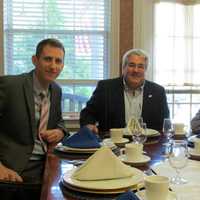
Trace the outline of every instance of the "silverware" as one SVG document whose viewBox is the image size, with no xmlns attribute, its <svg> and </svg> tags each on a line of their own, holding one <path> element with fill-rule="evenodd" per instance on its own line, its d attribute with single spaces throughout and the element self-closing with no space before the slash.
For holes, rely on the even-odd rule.
<svg viewBox="0 0 200 200">
<path fill-rule="evenodd" d="M 83 164 L 85 161 L 86 160 L 67 160 L 66 162 L 70 164 L 73 164 L 74 166 L 78 166 Z"/>
</svg>

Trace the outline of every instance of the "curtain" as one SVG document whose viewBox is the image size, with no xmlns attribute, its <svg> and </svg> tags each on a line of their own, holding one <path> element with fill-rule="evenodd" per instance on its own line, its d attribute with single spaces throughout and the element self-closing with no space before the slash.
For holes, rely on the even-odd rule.
<svg viewBox="0 0 200 200">
<path fill-rule="evenodd" d="M 153 54 L 154 66 L 154 77 L 156 81 L 165 85 L 199 85 L 200 69 L 200 13 L 200 4 L 196 4 L 190 5 L 180 4 L 180 1 L 170 1 L 168 2 L 164 1 L 160 1 L 160 3 L 155 4 L 154 11 L 154 36 L 153 34 L 154 42 L 154 50 Z M 181 1 L 185 3 L 187 1 Z"/>
</svg>

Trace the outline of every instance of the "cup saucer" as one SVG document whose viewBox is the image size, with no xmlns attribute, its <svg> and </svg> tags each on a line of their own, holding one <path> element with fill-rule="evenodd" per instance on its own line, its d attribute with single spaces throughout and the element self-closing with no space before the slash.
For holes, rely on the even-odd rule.
<svg viewBox="0 0 200 200">
<path fill-rule="evenodd" d="M 108 142 L 111 141 L 116 144 L 124 144 L 129 142 L 129 139 L 125 138 L 121 138 L 121 139 L 116 141 L 112 141 L 112 139 L 110 138 L 106 138 L 108 139 L 104 139 Z"/>
<path fill-rule="evenodd" d="M 136 195 L 142 200 L 147 200 L 146 196 L 145 195 L 145 190 L 143 190 L 136 193 Z M 175 192 L 173 192 L 169 191 L 169 194 L 167 200 L 176 200 L 177 198 Z M 159 192 L 158 190 L 158 194 L 159 196 Z"/>
<path fill-rule="evenodd" d="M 198 152 L 193 148 L 188 148 L 189 153 L 191 156 L 195 156 L 198 157 L 196 156 L 200 157 L 200 152 Z"/>
<path fill-rule="evenodd" d="M 122 155 L 120 155 L 119 158 L 121 161 L 127 164 L 143 164 L 148 162 L 152 159 L 150 157 L 146 155 L 142 155 L 140 159 L 131 161 L 126 158 L 128 157 L 124 154 Z"/>
</svg>

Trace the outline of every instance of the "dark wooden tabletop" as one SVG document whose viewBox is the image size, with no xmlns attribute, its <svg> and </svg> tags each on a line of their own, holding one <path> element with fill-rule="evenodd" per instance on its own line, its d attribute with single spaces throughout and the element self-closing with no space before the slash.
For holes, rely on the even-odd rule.
<svg viewBox="0 0 200 200">
<path fill-rule="evenodd" d="M 81 198 L 75 197 L 66 191 L 67 192 L 62 192 L 60 185 L 59 186 L 60 182 L 62 176 L 67 170 L 73 168 L 73 164 L 69 162 L 71 161 L 69 160 L 80 159 L 83 157 L 82 156 L 76 155 L 72 155 L 65 153 L 57 154 L 59 153 L 53 152 L 49 152 L 47 156 L 45 171 L 44 176 L 44 181 L 42 189 L 41 200 L 60 200 L 64 199 L 71 200 L 77 200 Z M 150 166 L 161 161 L 165 159 L 164 155 L 165 147 L 163 144 L 165 141 L 164 137 L 161 134 L 161 136 L 150 139 L 147 144 L 144 145 L 144 150 L 147 154 L 147 155 L 151 157 L 151 160 L 147 165 L 138 167 L 139 169 L 144 170 L 148 170 Z M 86 159 L 88 155 L 87 155 L 82 158 L 85 159 Z"/>
</svg>

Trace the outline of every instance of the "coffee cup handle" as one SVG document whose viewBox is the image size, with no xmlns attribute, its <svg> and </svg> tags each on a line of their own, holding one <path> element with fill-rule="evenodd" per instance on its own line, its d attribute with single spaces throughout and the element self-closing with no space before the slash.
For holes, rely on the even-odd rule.
<svg viewBox="0 0 200 200">
<path fill-rule="evenodd" d="M 120 151 L 120 156 L 124 155 L 125 153 L 125 148 L 121 148 Z"/>
<path fill-rule="evenodd" d="M 138 193 L 142 190 L 144 189 L 144 182 L 141 182 L 137 184 L 137 188 L 136 188 Z"/>
</svg>

